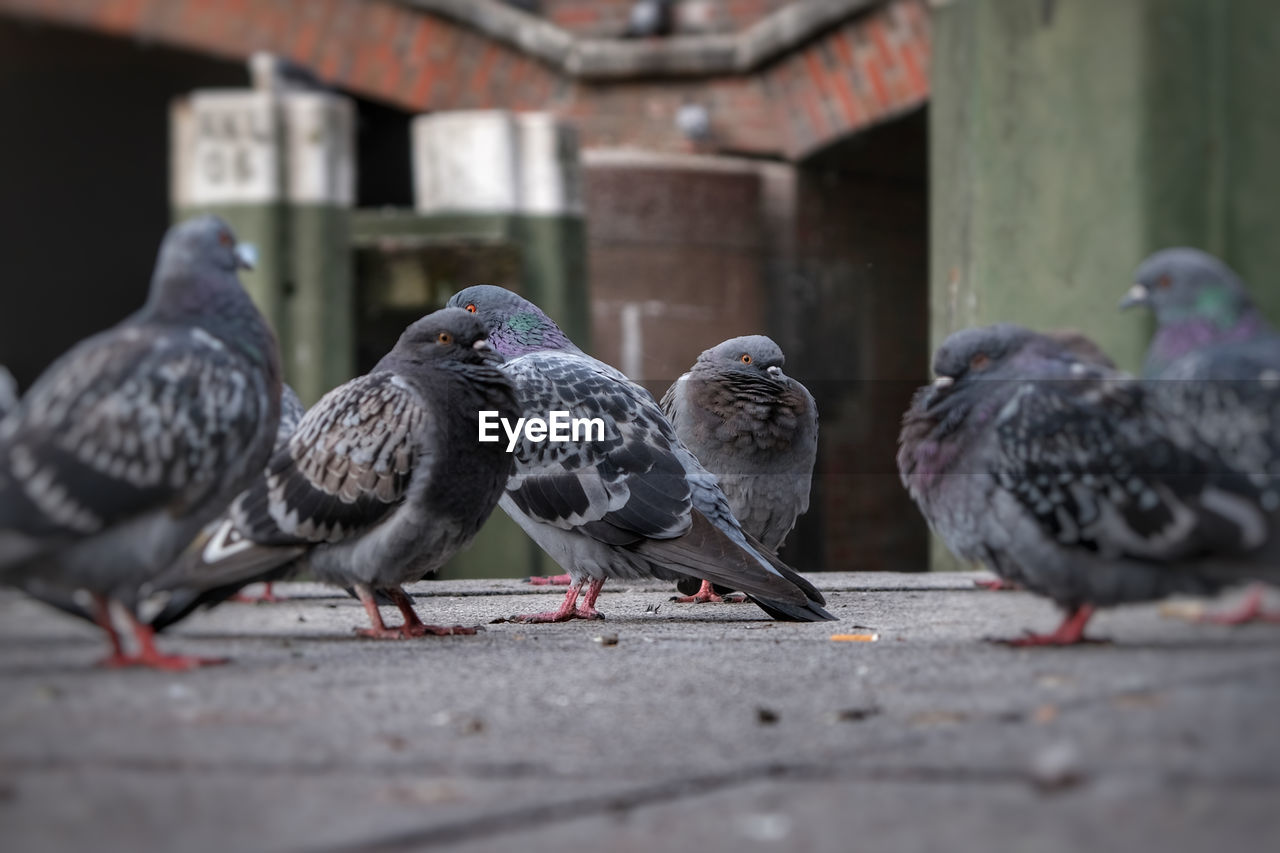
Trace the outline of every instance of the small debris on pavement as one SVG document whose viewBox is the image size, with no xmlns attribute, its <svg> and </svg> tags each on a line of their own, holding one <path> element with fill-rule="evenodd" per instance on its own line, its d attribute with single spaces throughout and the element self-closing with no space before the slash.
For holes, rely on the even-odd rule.
<svg viewBox="0 0 1280 853">
<path fill-rule="evenodd" d="M 860 633 L 858 634 L 839 634 L 831 635 L 830 639 L 834 642 L 877 642 L 880 636 L 876 633 Z"/>
<path fill-rule="evenodd" d="M 603 646 L 614 646 L 618 645 L 619 639 L 617 634 L 608 634 L 604 635 L 596 636 L 592 638 L 592 641 Z"/>
<path fill-rule="evenodd" d="M 775 724 L 779 721 L 780 717 L 778 713 L 770 709 L 763 707 L 756 707 L 756 714 L 757 722 L 761 725 L 771 725 Z"/>
<path fill-rule="evenodd" d="M 1043 791 L 1055 791 L 1073 787 L 1084 781 L 1084 775 L 1080 765 L 1079 752 L 1075 745 L 1069 742 L 1059 742 L 1045 747 L 1032 758 L 1030 772 L 1032 782 Z"/>
</svg>

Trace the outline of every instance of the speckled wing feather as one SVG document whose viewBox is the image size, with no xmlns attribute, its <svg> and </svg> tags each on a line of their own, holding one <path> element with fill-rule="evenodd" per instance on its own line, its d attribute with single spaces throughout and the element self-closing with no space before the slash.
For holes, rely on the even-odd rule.
<svg viewBox="0 0 1280 853">
<path fill-rule="evenodd" d="M 566 529 L 577 529 L 598 540 L 615 545 L 630 545 L 647 538 L 668 539 L 685 533 L 691 525 L 692 504 L 685 469 L 676 451 L 678 443 L 671 428 L 648 393 L 608 366 L 572 353 L 538 352 L 518 358 L 502 366 L 517 387 L 523 413 L 545 417 L 552 411 L 568 411 L 571 418 L 600 418 L 604 424 L 604 439 L 563 442 L 533 442 L 525 435 L 515 448 L 516 469 L 506 489 L 516 506 L 535 520 Z"/>
<path fill-rule="evenodd" d="M 1125 378 L 1024 382 L 997 419 L 1000 449 L 994 472 L 999 486 L 1014 496 L 1045 532 L 1060 544 L 1088 550 L 1104 557 L 1166 562 L 1193 559 L 1213 553 L 1243 552 L 1261 545 L 1267 536 L 1267 519 L 1258 505 L 1259 492 L 1180 421 L 1164 412 L 1139 382 Z"/>
<path fill-rule="evenodd" d="M 308 542 L 336 542 L 378 523 L 403 501 L 415 464 L 431 464 L 416 440 L 430 416 L 417 392 L 391 372 L 379 372 L 358 378 L 325 395 L 303 418 L 285 448 L 272 457 L 265 476 L 239 498 L 233 512 L 237 525 L 258 544 L 275 545 Z"/>
<path fill-rule="evenodd" d="M 200 329 L 136 326 L 90 338 L 61 358 L 29 392 L 21 409 L 0 428 L 0 448 L 9 476 L 0 481 L 0 527 L 18 527 L 33 536 L 69 540 L 98 533 L 139 513 L 166 505 L 174 516 L 185 516 L 262 461 L 252 452 L 270 403 L 265 380 L 222 342 Z"/>
</svg>

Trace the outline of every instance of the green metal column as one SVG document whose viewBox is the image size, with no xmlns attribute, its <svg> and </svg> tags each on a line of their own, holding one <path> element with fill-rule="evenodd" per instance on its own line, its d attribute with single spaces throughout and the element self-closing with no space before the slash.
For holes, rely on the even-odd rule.
<svg viewBox="0 0 1280 853">
<path fill-rule="evenodd" d="M 172 190 L 175 218 L 211 211 L 227 219 L 240 239 L 254 243 L 260 251 L 258 269 L 242 274 L 246 287 L 275 328 L 280 341 L 286 377 L 307 405 L 353 375 L 354 359 L 353 281 L 348 221 L 354 193 L 353 110 L 350 100 L 327 92 L 268 90 L 201 90 L 176 103 L 172 112 L 173 160 Z"/>
</svg>

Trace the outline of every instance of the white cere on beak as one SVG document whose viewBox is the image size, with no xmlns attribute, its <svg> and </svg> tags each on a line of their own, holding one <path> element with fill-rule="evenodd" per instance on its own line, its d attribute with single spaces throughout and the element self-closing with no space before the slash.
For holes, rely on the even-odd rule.
<svg viewBox="0 0 1280 853">
<path fill-rule="evenodd" d="M 256 268 L 258 261 L 258 251 L 255 245 L 251 243 L 241 242 L 235 246 L 235 255 L 240 265 L 247 269 L 252 270 Z"/>
<path fill-rule="evenodd" d="M 934 379 L 932 384 L 937 388 L 944 388 L 948 387 L 954 383 L 954 377 L 944 375 L 940 375 Z"/>
<path fill-rule="evenodd" d="M 473 349 L 478 350 L 490 350 L 491 348 L 487 340 L 488 339 L 479 339 L 473 343 Z"/>
<path fill-rule="evenodd" d="M 774 365 L 767 368 L 766 372 L 771 376 L 776 379 L 782 376 L 782 369 L 778 366 Z"/>
</svg>

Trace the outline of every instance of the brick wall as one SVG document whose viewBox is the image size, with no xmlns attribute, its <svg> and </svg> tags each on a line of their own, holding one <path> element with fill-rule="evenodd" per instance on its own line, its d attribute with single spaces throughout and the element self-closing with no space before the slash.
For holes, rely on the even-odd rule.
<svg viewBox="0 0 1280 853">
<path fill-rule="evenodd" d="M 411 112 L 479 108 L 553 111 L 575 121 L 585 146 L 635 145 L 664 152 L 698 151 L 801 158 L 849 134 L 877 124 L 918 106 L 927 98 L 930 48 L 926 0 L 892 0 L 825 32 L 777 60 L 747 74 L 612 82 L 583 81 L 466 26 L 385 0 L 0 0 L 1 12 L 141 39 L 236 61 L 261 48 L 287 55 L 336 87 Z M 695 146 L 675 128 L 675 111 L 688 100 L 706 104 L 712 120 L 712 139 Z M 714 20 L 741 23 L 781 4 L 772 0 L 713 3 Z M 566 0 L 545 5 L 549 17 L 568 15 L 576 4 Z M 625 3 L 587 3 L 601 15 L 616 13 Z"/>
<path fill-rule="evenodd" d="M 677 0 L 674 7 L 674 34 L 728 33 L 740 31 L 780 8 L 802 0 Z M 636 0 L 540 0 L 541 14 L 550 21 L 574 33 L 598 37 L 618 37 L 626 28 L 629 12 Z"/>
</svg>

